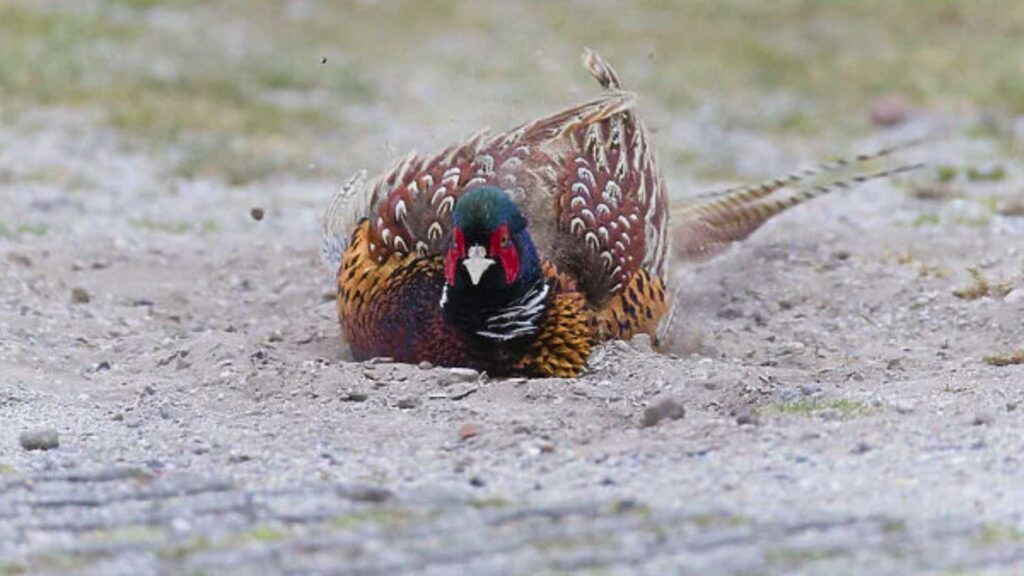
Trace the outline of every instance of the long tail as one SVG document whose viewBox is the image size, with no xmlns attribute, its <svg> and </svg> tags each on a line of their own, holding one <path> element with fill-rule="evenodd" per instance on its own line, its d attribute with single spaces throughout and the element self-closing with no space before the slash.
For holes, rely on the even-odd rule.
<svg viewBox="0 0 1024 576">
<path fill-rule="evenodd" d="M 683 262 L 693 262 L 705 260 L 719 254 L 735 242 L 746 238 L 773 217 L 799 204 L 834 191 L 849 189 L 868 181 L 886 178 L 921 168 L 925 164 L 909 164 L 874 172 L 837 178 L 820 184 L 807 183 L 813 178 L 833 173 L 890 155 L 898 151 L 917 144 L 922 140 L 915 140 L 861 155 L 838 159 L 792 173 L 784 177 L 771 179 L 750 185 L 714 191 L 683 200 L 672 212 L 672 232 L 676 259 Z M 787 192 L 784 191 L 802 183 L 807 187 Z"/>
<path fill-rule="evenodd" d="M 837 178 L 815 185 L 809 180 L 821 176 L 831 174 L 887 156 L 926 140 L 922 138 L 860 155 L 834 160 L 784 176 L 749 185 L 713 191 L 682 200 L 672 211 L 672 228 L 675 260 L 683 262 L 696 262 L 708 259 L 722 252 L 735 242 L 745 239 L 773 217 L 793 207 L 830 192 L 849 189 L 868 181 L 890 177 L 918 169 L 925 165 L 921 163 L 901 165 L 889 169 Z M 675 332 L 682 286 L 678 285 L 671 298 L 669 310 L 660 324 L 656 339 L 663 345 L 668 345 Z M 802 183 L 806 188 L 793 190 L 787 194 L 783 190 Z"/>
</svg>

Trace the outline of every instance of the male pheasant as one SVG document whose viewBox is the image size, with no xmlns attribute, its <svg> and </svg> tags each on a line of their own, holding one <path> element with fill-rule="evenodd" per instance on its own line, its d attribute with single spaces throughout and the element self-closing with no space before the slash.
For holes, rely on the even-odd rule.
<svg viewBox="0 0 1024 576">
<path fill-rule="evenodd" d="M 571 377 L 581 372 L 592 346 L 604 340 L 648 334 L 654 337 L 669 307 L 666 286 L 669 240 L 667 194 L 644 128 L 634 112 L 634 94 L 623 90 L 616 72 L 593 51 L 584 52 L 583 63 L 605 90 L 596 99 L 497 134 L 482 132 L 433 156 L 411 154 L 367 186 L 364 173 L 357 174 L 336 196 L 324 217 L 325 257 L 337 267 L 337 309 L 343 333 L 356 360 L 385 356 L 403 362 L 469 367 L 495 374 Z M 809 175 L 805 172 L 783 179 L 700 197 L 680 207 L 675 251 L 685 258 L 703 255 L 749 234 L 774 214 L 846 182 L 819 187 L 795 197 L 777 200 L 768 195 Z"/>
</svg>

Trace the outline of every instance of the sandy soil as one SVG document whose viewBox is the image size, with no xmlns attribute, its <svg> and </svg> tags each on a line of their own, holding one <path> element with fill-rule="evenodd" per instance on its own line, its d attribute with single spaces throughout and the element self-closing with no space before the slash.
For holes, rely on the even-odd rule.
<svg viewBox="0 0 1024 576">
<path fill-rule="evenodd" d="M 0 246 L 0 573 L 427 573 L 690 572 L 708 574 L 1017 573 L 1024 568 L 1024 367 L 987 365 L 982 358 L 1024 345 L 1024 218 L 983 213 L 982 197 L 1021 194 L 1022 169 L 1011 161 L 1005 181 L 965 184 L 966 197 L 942 202 L 915 199 L 889 182 L 814 202 L 777 219 L 744 245 L 711 263 L 678 271 L 683 312 L 672 355 L 654 354 L 645 341 L 612 343 L 595 353 L 585 376 L 571 380 L 495 380 L 474 373 L 383 363 L 346 363 L 333 311 L 330 274 L 318 261 L 318 218 L 337 181 L 292 179 L 233 188 L 211 181 L 174 179 L 163 156 L 138 152 L 82 113 L 54 110 L 26 115 L 0 132 L 0 206 L 9 229 Z M 948 138 L 909 153 L 935 162 L 998 161 L 1000 151 L 991 141 Z M 1010 289 L 970 301 L 953 293 L 971 284 L 970 266 Z M 56 428 L 60 448 L 31 452 L 18 445 L 22 431 Z M 655 413 L 673 401 L 686 409 L 651 425 Z M 261 222 L 250 217 L 253 206 L 266 210 Z"/>
</svg>

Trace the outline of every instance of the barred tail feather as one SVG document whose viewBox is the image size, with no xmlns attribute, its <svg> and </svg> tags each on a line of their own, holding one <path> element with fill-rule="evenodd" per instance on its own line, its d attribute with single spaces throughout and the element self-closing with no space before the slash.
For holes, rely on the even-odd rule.
<svg viewBox="0 0 1024 576">
<path fill-rule="evenodd" d="M 604 88 L 614 90 L 621 90 L 622 86 L 621 82 L 614 68 L 609 64 L 596 52 L 588 48 L 584 48 L 582 58 L 583 64 L 588 71 L 593 75 Z"/>
<path fill-rule="evenodd" d="M 787 185 L 777 186 L 773 183 L 792 180 L 792 176 L 767 182 L 768 185 L 758 185 L 740 188 L 733 192 L 680 208 L 673 212 L 674 253 L 679 260 L 692 262 L 704 260 L 719 254 L 735 241 L 743 240 L 773 217 L 791 208 L 815 198 L 835 191 L 849 189 L 868 181 L 890 177 L 921 168 L 924 164 L 910 164 L 866 174 L 837 179 L 778 197 L 768 197 Z M 893 148 L 882 151 L 859 156 L 851 160 L 842 160 L 844 166 L 865 161 L 860 158 L 874 159 L 892 152 Z"/>
<path fill-rule="evenodd" d="M 688 213 L 700 214 L 715 211 L 721 207 L 746 203 L 766 197 L 781 189 L 799 184 L 815 177 L 835 173 L 851 167 L 890 156 L 898 152 L 917 145 L 929 138 L 923 137 L 910 140 L 869 152 L 847 157 L 840 157 L 815 166 L 798 170 L 780 178 L 774 178 L 751 184 L 710 191 L 682 200 L 683 204 L 674 216 L 685 219 Z"/>
</svg>

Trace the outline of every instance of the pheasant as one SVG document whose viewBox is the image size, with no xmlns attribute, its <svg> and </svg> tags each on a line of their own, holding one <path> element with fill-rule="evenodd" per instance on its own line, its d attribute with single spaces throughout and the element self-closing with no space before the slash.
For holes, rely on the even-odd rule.
<svg viewBox="0 0 1024 576">
<path fill-rule="evenodd" d="M 846 160 L 761 184 L 713 193 L 687 201 L 674 212 L 680 222 L 670 235 L 668 196 L 646 132 L 634 109 L 635 95 L 624 90 L 615 70 L 597 54 L 587 49 L 582 63 L 604 89 L 595 99 L 497 134 L 483 131 L 434 155 L 410 154 L 368 185 L 365 172 L 357 173 L 332 200 L 324 219 L 324 256 L 337 270 L 337 309 L 342 332 L 356 361 L 385 356 L 401 362 L 468 367 L 495 374 L 570 377 L 580 374 L 594 344 L 644 333 L 657 338 L 670 307 L 666 284 L 670 242 L 674 236 L 676 254 L 687 260 L 709 255 L 746 236 L 771 217 L 800 202 L 852 182 L 836 181 L 781 200 L 770 195 L 810 176 L 844 167 Z M 858 178 L 862 180 L 896 173 L 889 171 Z M 857 160 L 889 154 L 889 149 Z"/>
</svg>

